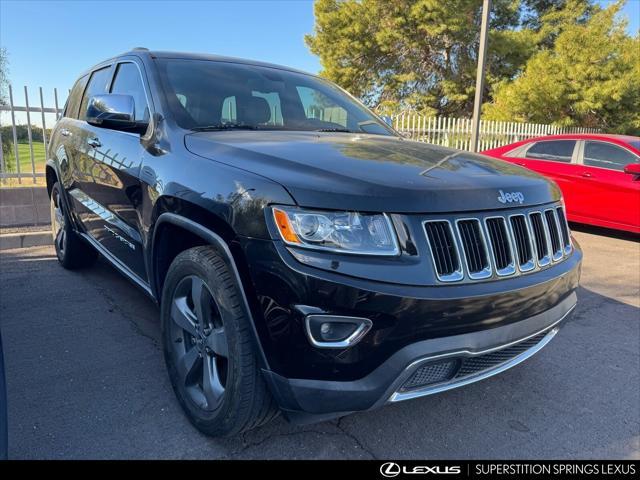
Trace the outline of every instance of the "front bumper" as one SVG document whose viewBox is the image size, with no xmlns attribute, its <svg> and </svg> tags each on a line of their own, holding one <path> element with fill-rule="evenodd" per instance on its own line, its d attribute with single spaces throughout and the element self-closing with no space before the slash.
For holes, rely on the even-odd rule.
<svg viewBox="0 0 640 480">
<path fill-rule="evenodd" d="M 277 396 L 278 403 L 290 419 L 301 423 L 379 407 L 387 403 L 402 401 L 445 391 L 484 379 L 506 370 L 522 362 L 543 348 L 556 334 L 563 323 L 569 318 L 575 307 L 577 299 L 574 292 L 553 308 L 547 311 L 516 323 L 484 331 L 422 341 L 407 346 L 397 352 L 367 376 L 353 381 L 337 381 L 298 379 L 288 379 L 271 372 L 264 372 Z M 458 368 L 451 371 L 449 379 L 403 388 L 410 381 L 415 382 L 416 373 L 426 367 L 445 363 L 458 363 Z M 473 367 L 464 367 L 473 358 Z"/>
<path fill-rule="evenodd" d="M 249 278 L 256 302 L 253 306 L 256 328 L 265 359 L 264 375 L 279 405 L 293 421 L 304 422 L 374 408 L 383 404 L 438 392 L 485 378 L 521 362 L 544 346 L 553 336 L 575 306 L 582 256 L 579 246 L 575 242 L 573 252 L 566 259 L 542 271 L 497 281 L 440 286 L 421 286 L 384 283 L 321 270 L 299 263 L 280 242 L 244 238 L 240 243 L 248 268 L 245 278 Z M 315 348 L 307 338 L 304 327 L 305 309 L 299 307 L 311 307 L 328 314 L 369 318 L 373 327 L 359 343 L 342 351 Z M 424 385 L 411 379 L 417 371 L 443 360 L 455 360 L 450 367 L 450 376 L 441 381 Z"/>
</svg>

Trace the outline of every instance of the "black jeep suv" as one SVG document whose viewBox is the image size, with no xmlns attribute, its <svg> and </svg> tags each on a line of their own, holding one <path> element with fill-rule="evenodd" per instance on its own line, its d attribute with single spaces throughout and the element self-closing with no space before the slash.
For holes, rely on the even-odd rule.
<svg viewBox="0 0 640 480">
<path fill-rule="evenodd" d="M 46 173 L 58 259 L 65 268 L 85 267 L 99 253 L 160 305 L 163 348 L 170 379 L 180 404 L 195 426 L 210 435 L 228 435 L 260 425 L 282 411 L 292 422 L 312 422 L 447 390 L 494 375 L 526 359 L 549 342 L 575 306 L 582 254 L 569 232 L 558 186 L 525 169 L 475 154 L 406 140 L 343 90 L 320 78 L 283 67 L 236 59 L 136 49 L 91 68 L 77 80 L 51 138 Z"/>
</svg>

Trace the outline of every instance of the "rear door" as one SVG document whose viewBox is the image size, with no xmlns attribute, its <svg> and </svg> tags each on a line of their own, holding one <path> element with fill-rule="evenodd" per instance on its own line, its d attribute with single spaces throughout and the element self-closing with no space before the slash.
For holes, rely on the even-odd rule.
<svg viewBox="0 0 640 480">
<path fill-rule="evenodd" d="M 640 162 L 640 158 L 630 151 L 623 147 L 609 142 L 596 140 L 585 140 L 580 157 L 580 174 L 588 193 L 585 206 L 589 213 L 589 217 L 600 223 L 611 223 L 610 227 L 623 226 L 640 226 L 640 181 L 632 175 L 624 173 L 624 168 L 627 164 Z"/>
<path fill-rule="evenodd" d="M 579 214 L 580 210 L 582 192 L 578 185 L 579 179 L 580 167 L 577 163 L 577 141 L 572 139 L 559 139 L 557 140 L 542 140 L 534 142 L 523 148 L 518 148 L 514 162 L 535 171 L 556 182 L 563 192 L 568 215 Z"/>
<path fill-rule="evenodd" d="M 89 79 L 88 74 L 77 80 L 70 92 L 69 97 L 64 109 L 62 118 L 57 122 L 52 134 L 52 138 L 49 144 L 51 149 L 48 153 L 49 157 L 55 159 L 60 177 L 59 180 L 64 189 L 67 190 L 73 187 L 72 164 L 75 153 L 74 136 L 76 132 L 78 113 L 81 100 Z"/>
</svg>

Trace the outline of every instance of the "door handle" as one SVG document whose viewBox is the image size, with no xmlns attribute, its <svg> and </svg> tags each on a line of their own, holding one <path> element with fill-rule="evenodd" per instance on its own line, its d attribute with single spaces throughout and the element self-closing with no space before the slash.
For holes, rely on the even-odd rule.
<svg viewBox="0 0 640 480">
<path fill-rule="evenodd" d="M 60 134 L 63 136 L 67 137 L 71 136 L 71 132 L 68 130 L 64 128 L 63 127 L 60 131 Z"/>
<path fill-rule="evenodd" d="M 584 172 L 580 175 L 583 177 L 587 178 L 591 178 L 593 175 L 591 173 L 587 172 Z"/>
<path fill-rule="evenodd" d="M 91 138 L 87 140 L 87 144 L 91 147 L 94 148 L 98 148 L 102 146 L 102 145 L 98 138 Z"/>
</svg>

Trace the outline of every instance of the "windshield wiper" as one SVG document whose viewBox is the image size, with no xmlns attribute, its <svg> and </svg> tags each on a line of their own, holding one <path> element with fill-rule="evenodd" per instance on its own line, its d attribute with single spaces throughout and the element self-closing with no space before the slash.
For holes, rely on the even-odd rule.
<svg viewBox="0 0 640 480">
<path fill-rule="evenodd" d="M 321 132 L 334 132 L 353 133 L 358 133 L 351 130 L 342 128 L 321 128 L 314 131 Z"/>
<path fill-rule="evenodd" d="M 239 129 L 246 130 L 255 130 L 258 128 L 252 125 L 240 124 L 227 123 L 225 124 L 217 124 L 192 128 L 191 131 L 204 131 L 225 130 Z"/>
</svg>

